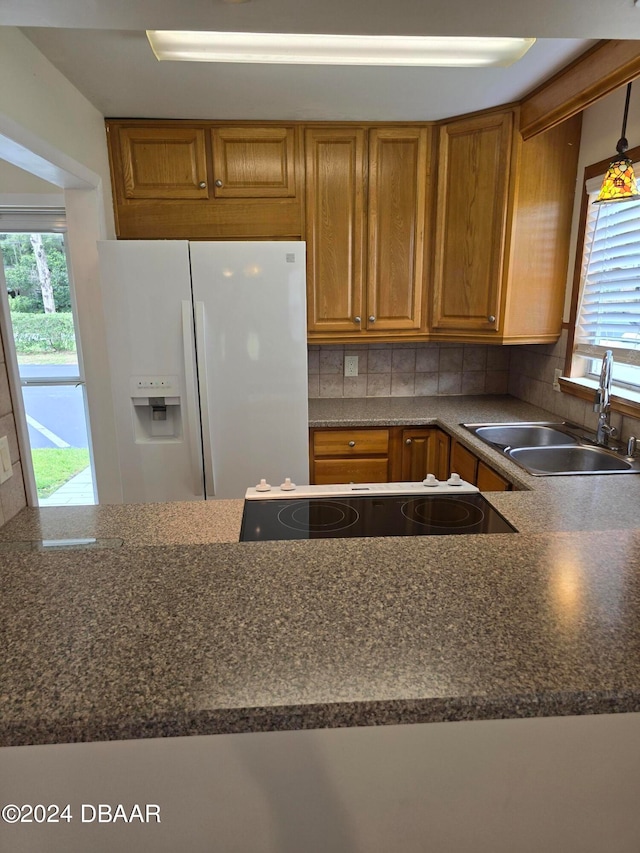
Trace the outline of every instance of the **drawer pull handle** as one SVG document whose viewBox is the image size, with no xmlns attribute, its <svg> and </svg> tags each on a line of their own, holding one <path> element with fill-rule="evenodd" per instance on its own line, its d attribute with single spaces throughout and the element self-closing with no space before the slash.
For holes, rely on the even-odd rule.
<svg viewBox="0 0 640 853">
<path fill-rule="evenodd" d="M 406 445 L 410 445 L 412 444 L 412 440 L 411 438 L 407 438 L 405 442 Z"/>
<path fill-rule="evenodd" d="M 487 318 L 490 323 L 494 323 L 496 320 L 496 316 L 491 314 Z"/>
<path fill-rule="evenodd" d="M 215 181 L 215 186 L 219 188 L 223 186 L 223 184 L 222 180 L 218 179 L 216 180 Z"/>
<path fill-rule="evenodd" d="M 356 442 L 352 440 L 348 442 L 348 446 L 351 447 L 355 447 Z"/>
<path fill-rule="evenodd" d="M 373 315 L 372 315 L 368 317 L 369 323 L 375 323 L 376 319 L 377 318 Z"/>
<path fill-rule="evenodd" d="M 199 188 L 203 189 L 207 186 L 205 181 L 200 181 L 198 185 L 199 187 Z"/>
<path fill-rule="evenodd" d="M 356 316 L 355 318 L 354 316 L 354 323 L 356 324 L 360 324 L 361 322 L 361 318 L 360 316 Z"/>
</svg>

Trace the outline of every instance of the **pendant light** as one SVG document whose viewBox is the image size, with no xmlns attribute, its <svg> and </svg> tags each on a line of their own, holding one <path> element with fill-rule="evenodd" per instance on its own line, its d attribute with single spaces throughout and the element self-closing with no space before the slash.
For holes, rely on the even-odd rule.
<svg viewBox="0 0 640 853">
<path fill-rule="evenodd" d="M 640 196 L 637 186 L 632 161 L 625 155 L 628 148 L 628 142 L 625 136 L 631 89 L 631 81 L 627 87 L 621 136 L 616 146 L 617 156 L 612 159 L 605 177 L 598 197 L 593 203 L 608 203 L 639 200 Z"/>
</svg>

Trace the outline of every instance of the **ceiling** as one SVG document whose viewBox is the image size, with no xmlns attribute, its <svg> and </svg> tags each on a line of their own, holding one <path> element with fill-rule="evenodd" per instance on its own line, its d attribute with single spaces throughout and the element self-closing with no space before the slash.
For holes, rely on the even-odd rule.
<svg viewBox="0 0 640 853">
<path fill-rule="evenodd" d="M 339 120 L 435 120 L 517 100 L 601 38 L 640 38 L 640 11 L 631 0 L 569 0 L 514 0 L 509 5 L 499 0 L 459 0 L 455 7 L 450 0 L 252 0 L 244 3 L 217 0 L 4 0 L 0 5 L 0 25 L 20 26 L 27 37 L 106 117 Z M 482 35 L 536 36 L 538 40 L 522 60 L 508 68 L 480 69 L 325 67 L 158 62 L 150 50 L 144 29 L 214 29 L 234 31 L 281 31 L 379 34 Z"/>
</svg>

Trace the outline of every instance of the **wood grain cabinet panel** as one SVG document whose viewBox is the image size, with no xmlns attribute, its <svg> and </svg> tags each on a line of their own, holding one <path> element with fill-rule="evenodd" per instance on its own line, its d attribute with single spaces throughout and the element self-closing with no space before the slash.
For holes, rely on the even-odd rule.
<svg viewBox="0 0 640 853">
<path fill-rule="evenodd" d="M 438 171 L 437 230 L 435 251 L 432 325 L 435 330 L 466 330 L 495 332 L 498 328 L 512 144 L 513 114 L 509 112 L 455 122 L 441 128 Z"/>
<path fill-rule="evenodd" d="M 476 484 L 481 491 L 502 491 L 511 490 L 512 484 L 505 478 L 487 465 L 480 459 L 478 463 L 477 479 Z"/>
<path fill-rule="evenodd" d="M 517 129 L 518 110 L 488 113 L 442 126 L 440 133 L 436 229 L 430 337 L 448 340 L 491 341 L 498 343 L 545 343 L 557 340 L 561 331 L 574 195 L 582 117 L 575 117 L 530 140 L 523 141 Z"/>
<path fill-rule="evenodd" d="M 122 192 L 126 199 L 202 199 L 208 197 L 204 130 L 193 128 L 165 128 L 123 127 L 119 133 L 122 170 Z"/>
<path fill-rule="evenodd" d="M 140 120 L 107 120 L 106 125 L 113 189 L 117 237 L 129 239 L 300 239 L 303 235 L 303 193 L 302 130 L 299 125 L 259 125 L 240 123 Z"/>
<path fill-rule="evenodd" d="M 225 127 L 212 128 L 213 172 L 213 193 L 216 198 L 274 198 L 296 196 L 295 156 L 295 138 L 293 128 Z"/>
<path fill-rule="evenodd" d="M 311 451 L 310 469 L 312 473 L 312 483 L 323 485 L 333 483 L 389 482 L 390 472 L 390 429 L 365 428 L 363 429 L 315 429 L 311 431 L 310 447 Z"/>
<path fill-rule="evenodd" d="M 512 489 L 512 483 L 481 460 L 471 451 L 456 441 L 454 441 L 451 450 L 451 471 L 457 473 L 465 480 L 476 486 L 482 491 L 504 491 Z"/>
<path fill-rule="evenodd" d="M 307 129 L 305 137 L 306 164 L 307 282 L 308 329 L 310 333 L 329 333 L 356 334 L 362 331 L 364 274 L 363 270 L 365 145 L 365 131 L 359 128 Z"/>
<path fill-rule="evenodd" d="M 423 326 L 425 291 L 424 260 L 424 241 L 426 214 L 428 136 L 426 128 L 379 128 L 369 131 L 368 236 L 369 240 L 367 290 L 366 328 L 370 331 L 419 331 Z"/>
<path fill-rule="evenodd" d="M 306 211 L 308 274 L 309 334 L 312 341 L 352 340 L 420 334 L 426 331 L 426 292 L 425 249 L 431 128 L 419 127 L 336 128 L 306 129 Z"/>
<path fill-rule="evenodd" d="M 449 475 L 449 448 L 450 440 L 448 435 L 438 428 L 432 428 L 417 427 L 415 428 L 404 428 L 400 431 L 399 438 L 400 469 L 396 479 L 402 482 L 415 482 L 422 481 L 428 473 L 433 473 L 438 480 L 446 480 Z"/>
</svg>

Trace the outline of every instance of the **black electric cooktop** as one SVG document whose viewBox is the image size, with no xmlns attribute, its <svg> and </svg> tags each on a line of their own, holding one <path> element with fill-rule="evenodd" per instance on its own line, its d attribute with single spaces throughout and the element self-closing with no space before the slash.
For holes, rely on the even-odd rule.
<svg viewBox="0 0 640 853">
<path fill-rule="evenodd" d="M 518 531 L 479 493 L 466 494 L 420 495 L 379 495 L 245 500 L 240 541 L 250 541 L 430 535 L 507 533 Z"/>
</svg>

